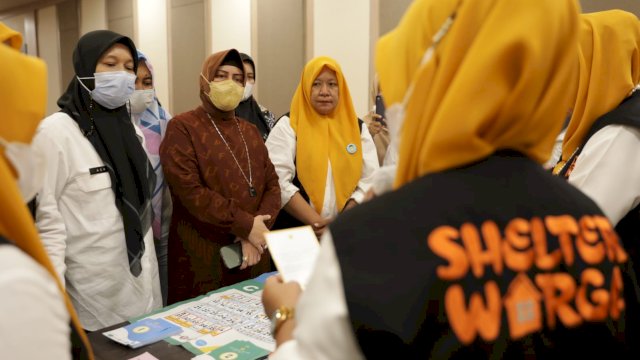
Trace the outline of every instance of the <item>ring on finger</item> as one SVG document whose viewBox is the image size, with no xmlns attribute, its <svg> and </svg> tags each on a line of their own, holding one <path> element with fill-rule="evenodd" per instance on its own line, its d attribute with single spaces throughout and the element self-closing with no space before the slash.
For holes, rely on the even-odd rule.
<svg viewBox="0 0 640 360">
<path fill-rule="evenodd" d="M 248 256 L 243 256 L 242 260 L 244 261 L 242 262 L 247 262 L 248 260 Z"/>
</svg>

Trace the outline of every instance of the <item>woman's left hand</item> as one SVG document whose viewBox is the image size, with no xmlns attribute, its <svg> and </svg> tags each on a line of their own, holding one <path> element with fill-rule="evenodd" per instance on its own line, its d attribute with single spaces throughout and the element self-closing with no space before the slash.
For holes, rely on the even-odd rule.
<svg viewBox="0 0 640 360">
<path fill-rule="evenodd" d="M 271 317 L 275 310 L 282 306 L 285 306 L 289 308 L 295 308 L 296 305 L 302 291 L 300 285 L 296 282 L 289 282 L 285 283 L 279 274 L 267 278 L 264 285 L 262 296 L 262 300 L 267 316 Z"/>
<path fill-rule="evenodd" d="M 241 238 L 240 243 L 241 241 L 243 260 L 240 270 L 242 270 L 248 267 L 256 265 L 260 261 L 261 257 L 259 250 L 249 241 Z"/>
</svg>

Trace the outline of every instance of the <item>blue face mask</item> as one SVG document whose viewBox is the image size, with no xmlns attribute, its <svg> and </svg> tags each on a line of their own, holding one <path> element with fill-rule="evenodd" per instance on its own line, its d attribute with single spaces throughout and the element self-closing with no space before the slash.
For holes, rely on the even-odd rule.
<svg viewBox="0 0 640 360">
<path fill-rule="evenodd" d="M 135 88 L 135 83 L 136 75 L 125 71 L 115 71 L 111 72 L 104 72 L 94 73 L 94 77 L 76 77 L 80 83 L 91 95 L 92 99 L 104 107 L 110 109 L 114 109 L 123 106 L 132 94 Z M 90 90 L 81 81 L 85 79 L 95 79 L 95 85 L 94 90 Z"/>
</svg>

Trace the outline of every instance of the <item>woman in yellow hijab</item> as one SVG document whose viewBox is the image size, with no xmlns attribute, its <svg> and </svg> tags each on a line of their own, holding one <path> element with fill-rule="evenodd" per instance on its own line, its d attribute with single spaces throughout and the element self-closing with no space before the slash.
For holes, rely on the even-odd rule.
<svg viewBox="0 0 640 360">
<path fill-rule="evenodd" d="M 14 359 L 41 358 L 70 359 L 72 355 L 70 346 L 74 347 L 73 355 L 79 358 L 93 358 L 89 343 L 73 308 L 38 237 L 32 218 L 25 204 L 34 196 L 43 175 L 39 172 L 36 153 L 28 146 L 44 113 L 46 100 L 46 66 L 41 60 L 21 54 L 18 50 L 23 42 L 20 34 L 0 23 L 0 120 L 0 139 L 2 155 L 0 159 L 0 198 L 2 202 L 0 221 L 0 275 L 0 308 L 4 331 L 0 331 L 3 357 Z M 22 251 L 3 245 L 7 240 Z M 69 318 L 72 324 L 71 343 L 69 335 Z"/>
<path fill-rule="evenodd" d="M 397 28 L 378 41 L 376 64 L 382 90 L 389 104 L 386 118 L 400 128 L 397 189 L 350 211 L 333 222 L 323 238 L 315 269 L 300 301 L 296 303 L 297 283 L 281 283 L 275 276 L 267 280 L 262 297 L 267 314 L 288 314 L 274 321 L 279 348 L 271 358 L 377 358 L 384 353 L 399 358 L 444 359 L 493 358 L 561 358 L 567 355 L 592 358 L 604 353 L 614 358 L 629 358 L 619 328 L 629 318 L 621 306 L 623 265 L 628 255 L 617 245 L 610 224 L 594 203 L 583 194 L 543 169 L 572 98 L 565 85 L 574 78 L 577 65 L 578 6 L 575 1 L 541 0 L 415 0 Z M 604 233 L 612 246 L 608 257 L 602 245 L 595 254 L 585 242 L 560 246 L 558 239 L 573 239 L 582 227 L 580 236 L 601 245 Z M 295 315 L 286 309 L 296 306 Z"/>
<path fill-rule="evenodd" d="M 640 81 L 640 22 L 634 14 L 619 10 L 614 10 L 581 15 L 580 47 L 579 51 L 580 71 L 576 81 L 575 102 L 572 115 L 563 143 L 561 159 L 554 172 L 563 176 L 593 199 L 603 210 L 615 225 L 640 203 L 640 158 L 632 156 L 640 146 L 640 93 L 633 93 Z M 640 233 L 640 222 L 636 227 Z"/>
<path fill-rule="evenodd" d="M 281 213 L 275 226 L 281 228 L 304 224 L 313 226 L 319 236 L 329 222 L 339 213 L 361 202 L 370 185 L 370 176 L 378 167 L 375 145 L 365 125 L 357 118 L 346 81 L 338 62 L 328 57 L 316 57 L 305 66 L 300 82 L 291 102 L 290 113 L 281 117 L 267 139 L 266 145 L 279 178 L 283 208 L 286 213 Z"/>
<path fill-rule="evenodd" d="M 640 185 L 640 159 L 637 155 L 640 148 L 640 92 L 635 91 L 640 81 L 640 22 L 634 14 L 619 10 L 614 10 L 581 15 L 579 62 L 579 76 L 575 83 L 577 87 L 573 112 L 562 147 L 562 157 L 555 171 L 595 201 L 613 224 L 632 260 L 636 272 L 640 271 Z M 640 338 L 640 307 L 637 302 L 627 301 L 628 313 L 633 314 L 636 320 L 627 324 L 627 331 L 634 340 Z M 640 294 L 639 285 L 631 285 L 628 294 Z M 629 344 L 636 346 L 635 353 L 640 355 L 640 345 L 636 340 Z"/>
</svg>

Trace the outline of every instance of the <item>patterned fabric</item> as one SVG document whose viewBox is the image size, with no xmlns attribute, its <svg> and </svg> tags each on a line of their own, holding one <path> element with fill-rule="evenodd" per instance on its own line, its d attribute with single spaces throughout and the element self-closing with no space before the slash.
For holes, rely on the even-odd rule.
<svg viewBox="0 0 640 360">
<path fill-rule="evenodd" d="M 252 95 L 250 98 L 240 103 L 235 111 L 237 116 L 248 121 L 256 126 L 260 132 L 265 142 L 271 129 L 275 123 L 275 118 L 273 114 L 265 108 L 258 104 L 255 98 Z"/>
<path fill-rule="evenodd" d="M 156 100 L 141 116 L 138 123 L 145 137 L 147 154 L 156 174 L 156 185 L 152 195 L 152 206 L 154 213 L 152 224 L 154 238 L 158 239 L 165 238 L 167 229 L 163 227 L 161 222 L 163 211 L 163 191 L 166 186 L 159 154 L 159 149 L 166 126 L 171 117 L 159 104 Z"/>
<path fill-rule="evenodd" d="M 171 119 L 171 115 L 162 108 L 156 96 L 155 100 L 150 107 L 140 114 L 132 114 L 133 122 L 139 126 L 143 133 L 145 138 L 147 154 L 156 176 L 156 184 L 152 194 L 152 206 L 154 214 L 152 222 L 152 227 L 154 238 L 157 243 L 168 236 L 168 224 L 162 224 L 163 216 L 165 212 L 170 211 L 170 204 L 163 203 L 163 194 L 166 184 L 160 160 L 159 151 L 160 145 L 166 129 L 168 121 Z M 138 57 L 139 61 L 144 61 L 152 76 L 154 75 L 153 67 L 146 56 L 142 52 L 138 51 Z"/>
<path fill-rule="evenodd" d="M 270 129 L 273 128 L 277 120 L 275 116 L 269 109 L 258 103 L 258 105 L 262 114 L 266 121 Z"/>
<path fill-rule="evenodd" d="M 215 129 L 202 106 L 194 110 L 176 116 L 169 123 L 165 137 L 160 148 L 160 156 L 166 179 L 170 189 L 174 205 L 169 236 L 169 303 L 188 299 L 218 288 L 251 278 L 269 270 L 270 264 L 268 255 L 264 253 L 259 264 L 242 271 L 225 269 L 219 254 L 220 247 L 231 244 L 236 237 L 247 239 L 253 224 L 253 218 L 257 215 L 271 215 L 272 219 L 266 225 L 271 226 L 280 208 L 280 191 L 278 179 L 261 136 L 256 127 L 248 122 L 240 120 L 239 125 L 249 150 L 253 181 L 257 196 L 250 197 L 249 187 L 233 157 Z M 232 150 L 243 170 L 248 175 L 247 155 L 234 118 L 223 118 L 219 114 L 209 113 Z"/>
</svg>

